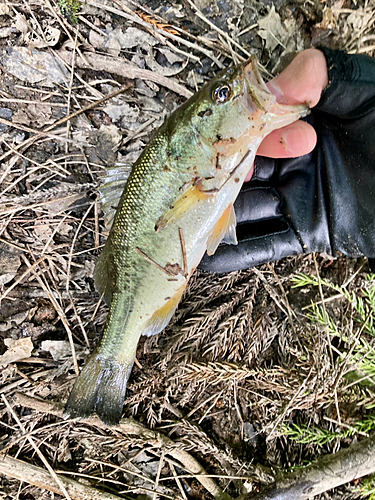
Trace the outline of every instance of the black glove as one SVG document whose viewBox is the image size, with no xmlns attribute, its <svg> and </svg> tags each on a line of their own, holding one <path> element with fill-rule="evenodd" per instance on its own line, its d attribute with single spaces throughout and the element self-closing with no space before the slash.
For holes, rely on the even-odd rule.
<svg viewBox="0 0 375 500">
<path fill-rule="evenodd" d="M 375 259 L 375 59 L 360 55 L 352 55 L 323 48 L 329 72 L 329 85 L 324 91 L 318 104 L 306 119 L 317 131 L 317 146 L 310 154 L 294 159 L 271 159 L 263 157 L 256 157 L 254 175 L 251 181 L 244 185 L 235 204 L 237 219 L 238 246 L 220 245 L 213 257 L 205 255 L 199 267 L 212 272 L 225 272 L 249 268 L 295 254 L 318 252 L 325 252 L 333 256 L 338 251 L 350 257 L 366 256 L 370 259 Z"/>
</svg>

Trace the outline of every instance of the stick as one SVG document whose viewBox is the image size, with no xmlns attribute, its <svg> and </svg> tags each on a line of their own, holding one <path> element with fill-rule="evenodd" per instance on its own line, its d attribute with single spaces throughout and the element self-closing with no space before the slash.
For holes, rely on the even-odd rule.
<svg viewBox="0 0 375 500">
<path fill-rule="evenodd" d="M 52 467 L 51 466 L 35 443 L 31 436 L 27 435 L 26 438 L 29 442 L 35 451 L 38 456 L 45 466 L 49 472 L 49 474 L 46 473 L 50 482 L 55 483 L 54 487 L 58 489 L 67 500 L 72 500 L 63 483 L 62 483 Z M 25 434 L 25 429 L 23 425 L 15 412 L 8 402 L 3 393 L 1 396 L 7 408 L 18 425 Z"/>
<path fill-rule="evenodd" d="M 108 428 L 98 417 L 90 417 L 84 421 L 90 425 L 94 425 L 105 430 L 112 429 L 117 432 L 125 434 L 135 435 L 151 442 L 156 447 L 167 447 L 167 454 L 182 464 L 183 468 L 186 470 L 197 479 L 216 500 L 233 500 L 231 496 L 222 490 L 211 477 L 208 476 L 205 470 L 197 460 L 184 450 L 178 448 L 173 440 L 160 433 L 147 428 L 130 418 L 123 418 L 118 425 Z M 59 404 L 47 401 L 43 401 L 18 393 L 17 395 L 18 403 L 22 406 L 34 409 L 43 413 L 47 413 L 62 417 L 63 415 L 63 410 L 58 408 Z"/>
<path fill-rule="evenodd" d="M 375 432 L 371 437 L 351 445 L 349 448 L 340 451 L 335 454 L 326 455 L 307 467 L 297 470 L 291 473 L 285 473 L 268 489 L 252 498 L 252 500 L 306 500 L 331 489 L 367 475 L 375 472 Z"/>
<path fill-rule="evenodd" d="M 187 260 L 186 245 L 182 227 L 181 229 L 180 227 L 179 229 L 179 233 L 181 248 L 183 256 L 184 274 L 185 278 L 188 274 L 188 265 Z"/>
<path fill-rule="evenodd" d="M 27 148 L 34 142 L 38 139 L 44 136 L 49 136 L 52 134 L 46 134 L 59 125 L 61 125 L 75 117 L 92 109 L 102 104 L 106 101 L 118 95 L 128 89 L 131 85 L 125 84 L 119 89 L 88 105 L 83 108 L 76 111 L 52 124 L 46 128 L 42 130 L 31 130 L 35 135 L 25 140 L 10 150 L 5 152 L 4 154 L 0 156 L 0 162 L 6 158 L 17 150 L 21 148 Z M 59 136 L 55 136 L 60 140 L 66 141 L 66 139 Z M 10 122 L 12 127 L 19 128 L 12 122 Z M 2 118 L 2 123 L 6 123 L 5 122 Z"/>
<path fill-rule="evenodd" d="M 156 268 L 160 270 L 166 274 L 171 277 L 175 275 L 171 273 L 170 272 L 155 261 L 146 254 L 140 249 L 137 247 L 136 246 L 136 251 L 148 262 L 155 266 Z"/>
<path fill-rule="evenodd" d="M 85 53 L 88 64 L 80 58 L 76 58 L 76 67 L 83 69 L 89 69 L 97 71 L 104 71 L 130 79 L 134 79 L 138 78 L 144 80 L 148 80 L 165 87 L 187 98 L 191 97 L 192 93 L 187 89 L 173 79 L 161 75 L 149 70 L 145 70 L 126 62 L 124 59 L 105 56 L 97 54 Z M 60 49 L 58 53 L 62 60 L 70 65 L 72 61 L 72 54 L 66 50 Z"/>
<path fill-rule="evenodd" d="M 20 460 L 7 456 L 0 455 L 0 474 L 17 479 L 45 490 L 61 495 L 63 494 L 62 490 L 58 487 L 48 472 L 41 468 Z M 122 500 L 118 496 L 98 490 L 94 488 L 57 474 L 60 483 L 62 484 L 72 500 Z"/>
</svg>

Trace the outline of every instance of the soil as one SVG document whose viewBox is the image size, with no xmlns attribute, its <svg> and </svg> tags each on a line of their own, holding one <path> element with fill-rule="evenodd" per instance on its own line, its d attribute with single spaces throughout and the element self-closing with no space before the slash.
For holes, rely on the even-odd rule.
<svg viewBox="0 0 375 500">
<path fill-rule="evenodd" d="M 355 308 L 340 290 L 365 299 L 364 290 L 374 287 L 367 261 L 321 255 L 292 257 L 256 268 L 217 276 L 197 270 L 172 321 L 160 335 L 141 339 L 124 406 L 125 425 L 135 421 L 143 426 L 130 429 L 105 427 L 96 421 L 64 420 L 61 411 L 76 378 L 77 366 L 81 367 L 102 333 L 108 309 L 94 287 L 93 270 L 109 231 L 112 214 L 101 211 L 111 206 L 129 171 L 152 134 L 173 110 L 221 69 L 256 54 L 268 79 L 283 69 L 301 49 L 321 45 L 374 55 L 373 3 L 347 0 L 292 1 L 195 0 L 195 6 L 189 1 L 102 1 L 101 6 L 89 0 L 75 13 L 71 1 L 35 1 L 0 3 L 0 304 L 0 427 L 0 447 L 9 456 L 46 469 L 46 461 L 62 478 L 69 478 L 118 498 L 211 498 L 211 494 L 175 450 L 183 450 L 200 463 L 213 482 L 233 499 L 258 491 L 273 480 L 277 471 L 304 465 L 321 455 L 338 451 L 363 435 L 356 431 L 344 438 L 341 431 L 371 418 L 375 401 L 373 379 L 358 382 L 354 368 L 349 379 L 340 370 L 359 320 Z M 39 483 L 21 481 L 5 473 L 0 475 L 0 499 L 24 499 L 65 498 Z M 293 425 L 338 433 L 326 442 L 292 440 Z M 359 485 L 353 482 L 328 493 L 325 498 L 360 499 Z M 327 314 L 337 326 L 336 335 L 316 320 L 317 305 L 323 297 Z M 102 187 L 104 175 L 121 177 L 120 187 L 106 193 Z M 324 288 L 308 283 L 296 288 L 296 275 L 319 276 Z M 133 79 L 125 63 L 145 71 Z M 364 329 L 362 341 L 370 345 L 372 333 Z M 110 99 L 106 98 L 124 85 L 123 93 Z"/>
</svg>

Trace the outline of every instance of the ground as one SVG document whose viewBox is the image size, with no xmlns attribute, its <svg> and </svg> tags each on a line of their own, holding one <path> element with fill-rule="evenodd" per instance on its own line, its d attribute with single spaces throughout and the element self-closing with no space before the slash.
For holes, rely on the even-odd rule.
<svg viewBox="0 0 375 500">
<path fill-rule="evenodd" d="M 93 268 L 107 236 L 110 222 L 103 217 L 99 191 L 107 168 L 114 184 L 130 168 L 154 131 L 177 106 L 222 68 L 256 53 L 268 78 L 280 71 L 298 51 L 318 44 L 375 56 L 374 2 L 254 1 L 183 0 L 174 2 L 97 1 L 39 0 L 0 3 L 0 137 L 0 356 L 0 416 L 2 453 L 74 480 L 84 488 L 91 487 L 114 498 L 224 498 L 239 498 L 272 482 L 277 471 L 305 465 L 317 457 L 344 448 L 373 430 L 375 360 L 372 349 L 374 340 L 375 282 L 366 261 L 315 255 L 295 257 L 257 268 L 223 275 L 196 272 L 172 321 L 160 335 L 141 339 L 125 402 L 122 428 L 106 428 L 96 419 L 81 422 L 62 418 L 62 410 L 77 373 L 100 336 L 108 312 L 93 284 Z M 61 498 L 52 491 L 58 478 L 27 480 L 25 471 L 20 482 L 8 467 L 0 476 L 0 497 L 10 499 Z M 331 498 L 360 498 L 361 483 L 354 482 L 329 493 Z M 108 206 L 113 202 L 111 191 L 102 193 Z M 92 490 L 71 498 L 95 498 Z"/>
</svg>

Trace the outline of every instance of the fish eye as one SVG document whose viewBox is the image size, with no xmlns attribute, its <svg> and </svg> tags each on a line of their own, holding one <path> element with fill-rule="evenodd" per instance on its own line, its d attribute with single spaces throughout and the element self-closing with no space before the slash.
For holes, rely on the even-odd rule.
<svg viewBox="0 0 375 500">
<path fill-rule="evenodd" d="M 213 92 L 213 99 L 218 103 L 223 103 L 227 101 L 229 99 L 231 92 L 229 85 L 225 84 L 221 84 L 215 88 Z"/>
</svg>

